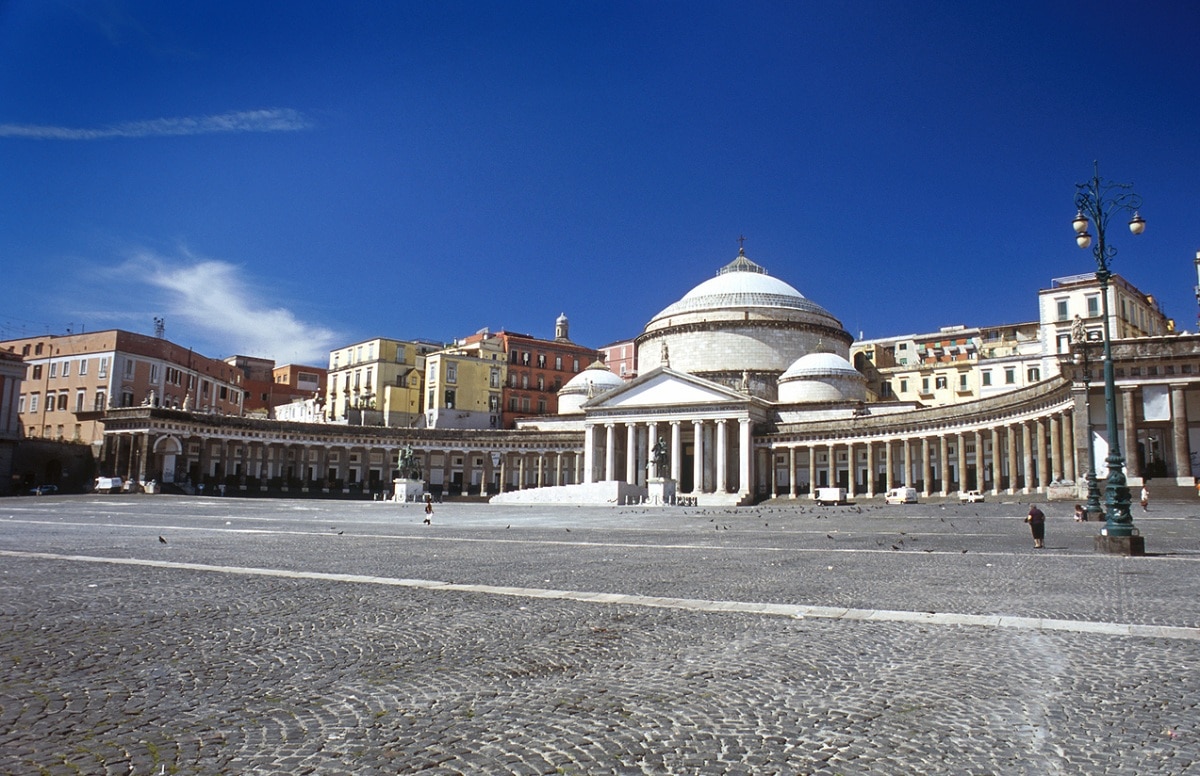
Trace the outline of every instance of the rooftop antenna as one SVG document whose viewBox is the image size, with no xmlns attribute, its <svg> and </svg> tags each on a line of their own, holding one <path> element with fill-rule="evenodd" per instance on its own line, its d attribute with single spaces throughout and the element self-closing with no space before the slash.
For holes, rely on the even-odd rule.
<svg viewBox="0 0 1200 776">
<path fill-rule="evenodd" d="M 163 318 L 159 317 L 154 317 L 154 336 L 161 339 L 165 337 L 165 322 Z"/>
</svg>

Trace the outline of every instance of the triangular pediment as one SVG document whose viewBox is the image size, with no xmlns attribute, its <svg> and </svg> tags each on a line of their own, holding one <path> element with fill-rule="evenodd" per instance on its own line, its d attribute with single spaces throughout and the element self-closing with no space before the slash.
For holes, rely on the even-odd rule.
<svg viewBox="0 0 1200 776">
<path fill-rule="evenodd" d="M 628 383 L 583 404 L 585 411 L 674 406 L 726 404 L 745 405 L 751 397 L 710 381 L 666 368 L 660 368 L 636 378 Z"/>
</svg>

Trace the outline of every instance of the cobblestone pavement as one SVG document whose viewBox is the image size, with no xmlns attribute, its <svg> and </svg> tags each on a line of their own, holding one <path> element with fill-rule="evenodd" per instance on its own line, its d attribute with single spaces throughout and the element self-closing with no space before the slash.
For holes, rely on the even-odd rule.
<svg viewBox="0 0 1200 776">
<path fill-rule="evenodd" d="M 275 501 L 230 498 L 57 496 L 0 500 L 0 774 L 1200 774 L 1200 503 L 1163 503 L 1135 516 L 1151 555 L 1140 559 L 1099 555 L 1091 547 L 1100 524 L 1072 522 L 1069 504 L 1048 506 L 1047 550 L 1033 550 L 1021 503 L 813 507 L 799 501 L 735 510 L 439 505 L 429 526 L 419 507 L 378 502 Z"/>
</svg>

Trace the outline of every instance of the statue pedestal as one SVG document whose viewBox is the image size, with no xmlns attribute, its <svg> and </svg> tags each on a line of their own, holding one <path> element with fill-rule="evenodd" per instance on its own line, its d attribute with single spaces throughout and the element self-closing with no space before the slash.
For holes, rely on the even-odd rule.
<svg viewBox="0 0 1200 776">
<path fill-rule="evenodd" d="M 647 480 L 648 496 L 648 503 L 652 505 L 668 505 L 675 503 L 676 493 L 676 480 L 665 478 L 651 478 Z"/>
<path fill-rule="evenodd" d="M 400 502 L 416 502 L 421 500 L 425 493 L 424 481 L 418 480 L 397 478 L 393 480 L 393 501 Z"/>
</svg>

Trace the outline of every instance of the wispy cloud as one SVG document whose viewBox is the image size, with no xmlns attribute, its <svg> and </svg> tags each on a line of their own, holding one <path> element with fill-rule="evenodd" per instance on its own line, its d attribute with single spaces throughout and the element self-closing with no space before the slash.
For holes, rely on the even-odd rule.
<svg viewBox="0 0 1200 776">
<path fill-rule="evenodd" d="M 212 349 L 204 355 L 221 358 L 237 354 L 271 358 L 280 363 L 324 364 L 338 337 L 331 329 L 301 320 L 290 310 L 267 301 L 253 288 L 253 281 L 241 267 L 226 261 L 197 257 L 185 251 L 180 256 L 167 256 L 144 250 L 136 253 L 117 273 L 127 284 L 131 278 L 167 294 L 162 303 L 168 327 L 167 338 L 190 346 L 193 336 L 199 345 Z M 145 308 L 147 299 L 137 303 Z"/>
<path fill-rule="evenodd" d="M 13 124 L 0 124 L 0 137 L 11 137 L 54 140 L 92 140 L 118 138 L 160 137 L 231 133 L 291 132 L 309 129 L 313 124 L 301 113 L 291 109 L 272 108 L 259 110 L 234 112 L 198 117 L 172 117 L 116 124 L 98 128 L 78 128 L 47 125 Z"/>
</svg>

